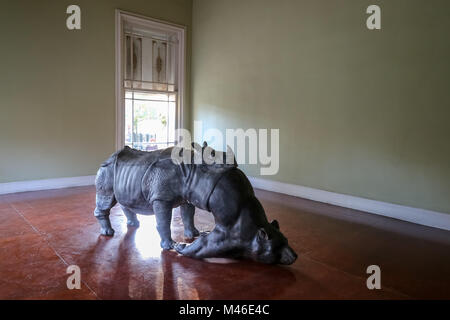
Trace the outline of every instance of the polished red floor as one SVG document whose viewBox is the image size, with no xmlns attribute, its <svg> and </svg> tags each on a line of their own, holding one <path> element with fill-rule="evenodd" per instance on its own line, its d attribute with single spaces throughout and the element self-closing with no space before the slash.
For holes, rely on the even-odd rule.
<svg viewBox="0 0 450 320">
<path fill-rule="evenodd" d="M 299 259 L 291 266 L 273 266 L 244 261 L 226 261 L 220 260 L 200 261 L 180 256 L 173 252 L 161 252 L 153 216 L 140 216 L 141 225 L 140 229 L 127 229 L 125 219 L 119 207 L 114 207 L 111 219 L 116 232 L 113 238 L 99 236 L 99 227 L 93 215 L 95 192 L 93 186 L 67 189 L 24 193 L 0 196 L 0 299 L 361 299 L 450 298 L 450 232 L 416 225 L 391 219 L 293 197 L 257 190 L 257 194 L 265 209 L 268 217 L 279 221 L 283 232 L 299 255 Z M 374 264 L 381 267 L 381 290 L 368 290 L 366 286 L 366 267 Z M 77 265 L 81 268 L 82 289 L 69 290 L 66 285 L 68 265 Z M 197 211 L 196 226 L 201 230 L 210 230 L 214 226 L 212 217 L 208 212 Z M 175 209 L 172 232 L 175 240 L 184 241 L 179 212 Z"/>
</svg>

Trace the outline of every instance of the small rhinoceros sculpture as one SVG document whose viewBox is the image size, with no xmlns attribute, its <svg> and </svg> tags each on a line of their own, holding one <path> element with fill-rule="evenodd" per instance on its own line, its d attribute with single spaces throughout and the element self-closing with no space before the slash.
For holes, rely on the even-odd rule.
<svg viewBox="0 0 450 320">
<path fill-rule="evenodd" d="M 298 256 L 290 247 L 287 240 L 280 231 L 276 220 L 269 223 L 262 206 L 255 196 L 253 188 L 244 173 L 235 164 L 206 164 L 204 160 L 199 164 L 173 161 L 173 148 L 146 152 L 126 147 L 114 154 L 101 165 L 96 177 L 96 207 L 94 214 L 100 223 L 102 235 L 113 236 L 114 232 L 109 219 L 110 210 L 116 203 L 120 204 L 130 226 L 139 227 L 139 222 L 135 214 L 155 214 L 157 227 L 161 240 L 161 248 L 166 249 L 174 249 L 180 254 L 195 258 L 223 257 L 228 258 L 245 258 L 265 263 L 292 264 Z M 190 244 L 176 243 L 171 238 L 171 227 L 172 209 L 180 205 L 185 237 L 190 238 L 200 236 Z M 200 235 L 194 224 L 195 207 L 210 211 L 214 215 L 216 226 L 210 233 Z M 213 156 L 216 152 L 204 143 L 203 148 L 196 143 L 193 150 L 179 148 L 181 154 L 195 157 L 195 150 L 209 151 Z"/>
</svg>

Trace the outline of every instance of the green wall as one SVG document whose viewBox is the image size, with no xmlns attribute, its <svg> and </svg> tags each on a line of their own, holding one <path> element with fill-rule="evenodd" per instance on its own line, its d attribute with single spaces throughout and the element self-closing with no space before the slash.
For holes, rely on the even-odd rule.
<svg viewBox="0 0 450 320">
<path fill-rule="evenodd" d="M 264 178 L 383 201 L 450 213 L 450 96 L 449 92 L 450 62 L 450 1 L 401 0 L 389 1 L 369 0 L 292 0 L 194 0 L 193 9 L 192 79 L 192 120 L 202 120 L 204 128 L 280 128 L 280 169 L 277 175 Z M 379 4 L 382 11 L 382 30 L 370 31 L 365 27 L 366 9 L 369 4 Z M 242 166 L 248 175 L 257 176 L 259 171 L 257 166 Z"/>
<path fill-rule="evenodd" d="M 192 0 L 79 0 L 75 1 L 55 0 L 0 0 L 0 36 L 2 43 L 0 51 L 1 74 L 0 81 L 0 182 L 79 176 L 95 174 L 99 164 L 115 150 L 115 12 L 116 8 L 187 26 L 187 80 L 190 79 L 190 44 L 192 9 Z M 81 6 L 82 30 L 70 31 L 66 28 L 66 9 L 71 3 Z M 189 101 L 190 82 L 186 81 L 186 101 Z M 185 120 L 189 124 L 189 112 Z"/>
<path fill-rule="evenodd" d="M 14 181 L 90 175 L 95 173 L 99 163 L 114 151 L 115 123 L 115 101 L 114 10 L 118 8 L 187 26 L 187 78 L 186 103 L 185 125 L 190 126 L 193 120 L 203 120 L 204 128 L 280 128 L 280 172 L 264 178 L 373 199 L 450 213 L 450 96 L 448 92 L 450 69 L 449 19 L 450 5 L 449 1 L 401 0 L 390 1 L 336 0 L 193 0 L 164 0 L 78 0 L 82 13 L 82 31 L 70 31 L 65 28 L 66 7 L 74 2 L 62 0 L 1 0 L 0 21 L 1 48 L 0 55 L 0 183 Z M 382 31 L 368 31 L 365 26 L 365 10 L 369 4 L 380 4 L 382 11 Z M 249 175 L 258 176 L 258 166 L 242 166 Z M 192 75 L 190 71 L 191 50 L 191 24 L 193 34 Z"/>
</svg>

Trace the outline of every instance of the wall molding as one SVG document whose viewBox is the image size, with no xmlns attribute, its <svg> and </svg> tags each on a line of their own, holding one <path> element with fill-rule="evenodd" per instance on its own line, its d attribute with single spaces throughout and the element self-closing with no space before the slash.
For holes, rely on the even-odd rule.
<svg viewBox="0 0 450 320">
<path fill-rule="evenodd" d="M 411 207 L 373 200 L 342 194 L 312 188 L 308 187 L 253 177 L 248 177 L 254 188 L 262 189 L 307 199 L 361 211 L 384 216 L 427 226 L 446 230 L 450 230 L 450 214 L 443 213 L 429 210 Z"/>
<path fill-rule="evenodd" d="M 86 176 L 72 177 L 49 179 L 42 180 L 20 181 L 16 182 L 0 183 L 0 194 L 5 194 L 21 192 L 33 191 L 54 189 L 58 189 L 71 187 L 93 185 L 95 182 L 95 175 L 90 176 Z"/>
</svg>

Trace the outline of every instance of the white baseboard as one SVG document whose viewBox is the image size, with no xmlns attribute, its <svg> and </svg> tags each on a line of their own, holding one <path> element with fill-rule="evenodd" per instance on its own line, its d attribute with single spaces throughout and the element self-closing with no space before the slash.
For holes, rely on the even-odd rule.
<svg viewBox="0 0 450 320">
<path fill-rule="evenodd" d="M 21 192 L 34 191 L 42 190 L 57 189 L 71 187 L 93 185 L 95 181 L 95 176 L 81 176 L 79 177 L 74 177 L 60 178 L 40 180 L 22 181 L 5 183 L 0 183 L 0 194 L 5 194 Z"/>
<path fill-rule="evenodd" d="M 450 230 L 450 214 L 442 213 L 424 209 L 410 207 L 362 198 L 348 195 L 325 191 L 307 187 L 258 178 L 254 177 L 248 177 L 254 188 L 281 193 L 325 203 L 389 217 L 414 223 L 446 230 Z"/>
</svg>

